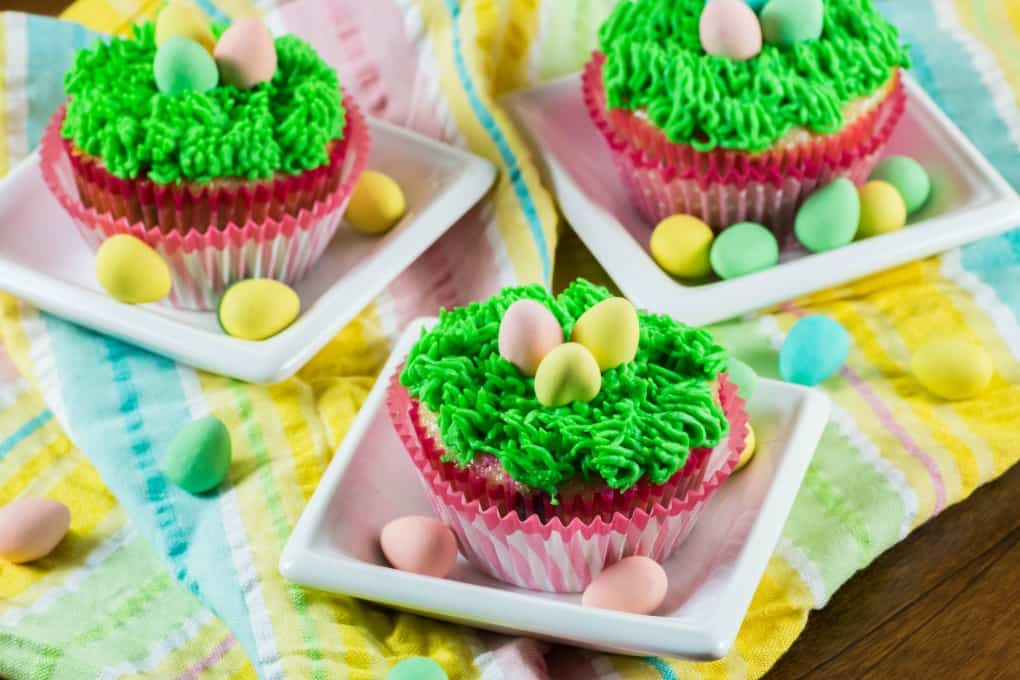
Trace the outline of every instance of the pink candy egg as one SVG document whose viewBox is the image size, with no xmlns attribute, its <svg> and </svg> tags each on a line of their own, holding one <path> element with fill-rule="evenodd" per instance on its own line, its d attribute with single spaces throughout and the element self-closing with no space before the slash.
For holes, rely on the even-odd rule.
<svg viewBox="0 0 1020 680">
<path fill-rule="evenodd" d="M 219 68 L 221 82 L 242 89 L 249 89 L 260 83 L 271 80 L 277 68 L 277 56 L 272 36 L 266 26 L 257 18 L 251 17 L 236 21 L 221 35 L 214 49 L 213 56 Z"/>
<path fill-rule="evenodd" d="M 757 14 L 742 0 L 709 0 L 702 13 L 699 24 L 699 33 L 702 46 L 706 53 L 729 58 L 738 61 L 744 61 L 752 58 L 760 53 L 762 48 L 762 31 Z"/>
<path fill-rule="evenodd" d="M 380 537 L 380 543 L 383 553 L 394 568 L 404 571 L 443 578 L 451 571 L 456 561 L 458 550 L 455 536 L 449 528 L 437 519 L 423 516 L 406 516 L 391 521 L 383 527 Z"/>
<path fill-rule="evenodd" d="M 668 579 L 662 567 L 652 559 L 642 556 L 632 556 L 623 559 L 608 567 L 595 578 L 582 594 L 582 606 L 600 608 L 639 614 L 648 614 L 656 610 L 662 603 L 666 595 L 668 584 Z"/>
<path fill-rule="evenodd" d="M 0 508 L 0 559 L 18 564 L 37 560 L 49 554 L 65 536 L 70 526 L 70 511 L 64 504 L 53 500 L 36 498 L 16 500 Z"/>
<path fill-rule="evenodd" d="M 549 309 L 537 301 L 529 299 L 523 299 L 515 302 L 507 309 L 500 323 L 498 342 L 500 355 L 512 363 L 525 375 L 534 376 L 542 360 L 552 349 L 563 343 L 564 339 L 562 328 L 556 318 Z"/>
</svg>

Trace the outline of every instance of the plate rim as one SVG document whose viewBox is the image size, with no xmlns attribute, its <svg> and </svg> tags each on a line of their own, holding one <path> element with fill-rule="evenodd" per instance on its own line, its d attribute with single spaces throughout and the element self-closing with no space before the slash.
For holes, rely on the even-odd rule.
<svg viewBox="0 0 1020 680">
<path fill-rule="evenodd" d="M 337 592 L 455 620 L 469 621 L 485 620 L 495 628 L 534 636 L 561 637 L 565 634 L 535 625 L 543 613 L 570 614 L 579 631 L 574 643 L 616 650 L 631 649 L 641 653 L 709 660 L 722 658 L 731 648 L 757 585 L 774 551 L 804 475 L 828 421 L 830 398 L 820 390 L 761 378 L 759 386 L 798 402 L 791 420 L 789 441 L 783 461 L 777 466 L 726 587 L 722 606 L 698 628 L 683 620 L 670 617 L 649 616 L 578 607 L 545 594 L 536 594 L 521 590 L 507 590 L 451 579 L 439 579 L 400 571 L 381 565 L 368 563 L 349 556 L 325 557 L 315 546 L 316 528 L 322 525 L 333 496 L 360 442 L 384 405 L 387 383 L 422 328 L 436 321 L 435 317 L 420 317 L 409 322 L 302 513 L 283 550 L 278 567 L 286 579 L 308 587 Z M 498 621 L 493 621 L 492 611 L 502 612 Z M 739 611 L 739 615 L 724 616 L 726 612 Z M 320 579 L 321 572 L 332 576 Z"/>
<path fill-rule="evenodd" d="M 699 285 L 685 285 L 664 272 L 654 261 L 646 247 L 614 215 L 589 201 L 560 158 L 539 141 L 520 111 L 542 91 L 561 89 L 573 84 L 580 99 L 580 73 L 571 74 L 502 96 L 501 100 L 530 143 L 546 179 L 572 229 L 627 297 L 640 306 L 671 315 L 695 326 L 715 323 L 920 259 L 1003 232 L 1020 224 L 1020 196 L 908 72 L 902 74 L 907 97 L 919 107 L 919 115 L 935 122 L 938 136 L 949 136 L 949 154 L 963 158 L 978 175 L 982 192 L 976 204 L 949 215 L 934 216 L 911 225 L 911 229 L 875 237 L 824 253 L 810 254 L 745 277 Z M 708 296 L 722 297 L 722 304 L 700 306 L 695 302 Z M 926 241 L 909 233 L 916 228 L 926 229 Z M 823 284 L 807 282 L 825 273 Z"/>
<path fill-rule="evenodd" d="M 151 311 L 156 305 L 126 306 L 98 290 L 85 288 L 14 260 L 0 250 L 0 289 L 55 315 L 197 368 L 259 384 L 276 382 L 292 376 L 343 327 L 442 236 L 482 198 L 496 180 L 496 165 L 480 156 L 378 118 L 367 117 L 371 131 L 406 139 L 425 149 L 456 159 L 459 170 L 454 179 L 439 196 L 425 205 L 413 221 L 380 248 L 375 261 L 392 251 L 408 250 L 397 267 L 386 267 L 386 275 L 377 277 L 376 267 L 360 274 L 355 292 L 342 295 L 337 289 L 346 275 L 327 288 L 290 327 L 273 337 L 258 343 L 199 328 Z M 38 148 L 19 162 L 0 182 L 0 192 L 29 173 L 38 172 Z M 415 233 L 424 227 L 432 233 L 425 239 Z"/>
</svg>

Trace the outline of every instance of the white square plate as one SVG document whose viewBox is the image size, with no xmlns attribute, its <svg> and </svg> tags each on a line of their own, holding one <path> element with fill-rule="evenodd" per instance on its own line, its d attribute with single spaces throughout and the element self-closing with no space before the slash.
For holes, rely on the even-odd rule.
<svg viewBox="0 0 1020 680">
<path fill-rule="evenodd" d="M 562 595 L 519 589 L 486 576 L 461 557 L 451 575 L 445 580 L 398 571 L 387 566 L 378 546 L 378 534 L 388 520 L 411 514 L 433 515 L 418 474 L 393 429 L 385 408 L 385 387 L 423 328 L 436 320 L 420 319 L 410 325 L 384 368 L 303 513 L 281 556 L 280 568 L 285 577 L 300 584 L 368 599 L 392 606 L 500 632 L 529 635 L 611 652 L 711 659 L 723 657 L 732 644 L 784 524 L 829 414 L 829 399 L 820 391 L 763 379 L 748 408 L 758 437 L 758 452 L 750 465 L 727 481 L 712 498 L 689 538 L 664 566 L 669 576 L 669 595 L 656 615 L 645 616 L 581 607 L 579 594 Z"/>
<path fill-rule="evenodd" d="M 904 77 L 908 107 L 891 140 L 887 153 L 912 156 L 927 169 L 933 179 L 933 198 L 912 220 L 908 228 L 821 254 L 811 254 L 800 248 L 784 252 L 779 266 L 739 278 L 694 286 L 683 285 L 660 269 L 647 251 L 652 228 L 631 205 L 607 146 L 588 116 L 581 95 L 580 77 L 575 75 L 507 96 L 504 101 L 528 133 L 569 223 L 621 290 L 634 304 L 698 326 L 716 322 L 958 246 L 1020 225 L 1020 198 L 911 77 Z"/>
<path fill-rule="evenodd" d="M 233 338 L 220 331 L 215 313 L 178 310 L 166 304 L 134 306 L 122 304 L 106 295 L 96 283 L 92 255 L 71 220 L 43 184 L 36 153 L 27 158 L 0 182 L 0 288 L 52 313 L 196 367 L 253 382 L 274 382 L 291 376 L 366 305 L 480 199 L 495 180 L 495 167 L 484 159 L 385 122 L 371 119 L 372 145 L 367 167 L 390 175 L 401 185 L 409 205 L 405 218 L 384 236 L 365 236 L 342 224 L 319 262 L 295 288 L 302 301 L 303 314 L 285 331 L 260 343 Z"/>
</svg>

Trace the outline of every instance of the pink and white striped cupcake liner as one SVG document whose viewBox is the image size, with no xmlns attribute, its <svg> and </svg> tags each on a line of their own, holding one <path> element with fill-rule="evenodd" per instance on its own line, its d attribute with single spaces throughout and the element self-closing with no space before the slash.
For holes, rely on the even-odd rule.
<svg viewBox="0 0 1020 680">
<path fill-rule="evenodd" d="M 168 300 L 175 307 L 200 310 L 214 310 L 226 288 L 234 282 L 249 278 L 272 278 L 288 284 L 295 284 L 310 270 L 325 250 L 337 229 L 356 182 L 366 164 L 370 146 L 370 135 L 364 118 L 352 100 L 346 97 L 347 121 L 342 157 L 335 159 L 335 170 L 341 175 L 334 189 L 315 196 L 310 208 L 302 208 L 279 219 L 267 215 L 259 219 L 250 217 L 240 224 L 232 221 L 222 228 L 166 230 L 161 225 L 147 226 L 145 220 L 133 221 L 87 205 L 82 201 L 80 189 L 82 179 L 65 147 L 60 131 L 63 108 L 54 116 L 43 135 L 40 147 L 40 164 L 44 181 L 50 191 L 72 219 L 86 243 L 94 250 L 106 239 L 119 234 L 129 234 L 145 242 L 160 254 L 170 268 L 173 284 Z M 258 205 L 262 194 L 240 192 L 232 197 L 247 204 L 236 209 L 240 215 L 266 215 Z M 294 202 L 281 192 L 291 187 L 305 195 L 308 184 L 303 179 L 293 184 L 276 182 L 273 195 L 282 205 Z M 309 173 L 309 180 L 325 173 Z M 321 178 L 315 184 L 321 188 Z"/>
<path fill-rule="evenodd" d="M 388 391 L 388 407 L 391 419 L 421 477 L 437 516 L 455 532 L 462 554 L 489 575 L 522 588 L 553 592 L 582 592 L 603 569 L 629 555 L 645 555 L 660 562 L 670 557 L 690 533 L 709 498 L 730 475 L 738 461 L 747 433 L 747 415 L 735 385 L 722 375 L 719 382 L 719 397 L 731 426 L 727 439 L 715 448 L 692 451 L 687 464 L 681 472 L 683 493 L 667 494 L 669 500 L 604 516 L 596 512 L 590 522 L 577 518 L 567 521 L 557 515 L 543 518 L 539 513 L 523 514 L 501 503 L 489 504 L 489 498 L 468 496 L 444 468 L 442 446 L 423 428 L 418 417 L 418 404 L 394 376 Z"/>
<path fill-rule="evenodd" d="M 738 222 L 751 221 L 770 227 L 782 243 L 790 237 L 797 208 L 816 189 L 840 177 L 848 177 L 857 184 L 863 183 L 877 164 L 904 111 L 906 98 L 901 80 L 896 76 L 889 93 L 880 103 L 835 135 L 820 137 L 793 147 L 766 151 L 759 154 L 723 149 L 701 152 L 688 145 L 672 144 L 649 122 L 632 113 L 608 110 L 601 72 L 604 55 L 596 54 L 587 64 L 582 75 L 582 94 L 590 117 L 611 150 L 615 164 L 636 208 L 651 225 L 673 214 L 694 214 L 718 231 Z"/>
</svg>

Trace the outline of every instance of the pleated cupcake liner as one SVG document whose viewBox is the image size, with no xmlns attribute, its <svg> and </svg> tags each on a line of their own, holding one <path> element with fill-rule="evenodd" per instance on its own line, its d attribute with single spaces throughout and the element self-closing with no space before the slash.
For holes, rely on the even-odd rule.
<svg viewBox="0 0 1020 680">
<path fill-rule="evenodd" d="M 582 77 L 582 94 L 590 116 L 612 146 L 623 146 L 636 155 L 644 166 L 666 168 L 671 178 L 677 176 L 687 179 L 699 178 L 703 186 L 720 181 L 779 181 L 774 171 L 781 171 L 783 177 L 793 174 L 798 178 L 815 174 L 824 166 L 841 166 L 847 163 L 846 155 L 865 156 L 872 152 L 873 138 L 898 122 L 902 109 L 897 112 L 896 102 L 905 102 L 905 94 L 898 71 L 892 76 L 885 95 L 866 110 L 858 114 L 838 132 L 827 135 L 811 135 L 800 141 L 781 142 L 761 152 L 753 152 L 720 148 L 701 152 L 690 145 L 672 142 L 652 121 L 634 111 L 608 108 L 602 72 L 605 56 L 596 52 L 586 65 Z"/>
<path fill-rule="evenodd" d="M 345 134 L 343 139 L 330 143 L 327 163 L 294 175 L 279 173 L 270 178 L 254 180 L 232 178 L 216 179 L 206 182 L 187 181 L 159 184 L 145 177 L 126 179 L 113 175 L 99 159 L 82 151 L 71 140 L 60 138 L 72 165 L 81 201 L 86 206 L 132 222 L 141 222 L 148 228 L 158 227 L 162 232 L 222 229 L 231 224 L 243 224 L 249 221 L 261 222 L 268 219 L 281 220 L 288 215 L 297 216 L 301 210 L 311 210 L 316 203 L 326 199 L 341 184 L 344 160 L 349 146 L 350 135 Z M 53 117 L 50 124 L 59 128 L 64 119 L 63 106 Z M 347 96 L 343 102 L 349 111 L 357 105 Z"/>
<path fill-rule="evenodd" d="M 502 493 L 497 483 L 470 481 L 471 473 L 463 477 L 450 470 L 456 467 L 441 460 L 445 449 L 420 424 L 419 406 L 395 376 L 389 388 L 387 404 L 391 420 L 421 478 L 437 516 L 455 532 L 462 553 L 487 574 L 520 587 L 553 592 L 581 592 L 606 567 L 630 555 L 646 555 L 659 562 L 669 558 L 691 532 L 706 502 L 733 471 L 745 442 L 748 422 L 743 400 L 738 396 L 736 386 L 723 375 L 719 381 L 719 396 L 731 428 L 726 440 L 713 449 L 694 450 L 684 469 L 659 492 L 647 484 L 645 491 L 581 494 L 566 499 L 575 516 L 534 495 L 530 511 L 518 490 L 506 484 Z"/>
<path fill-rule="evenodd" d="M 719 149 L 700 153 L 689 146 L 674 144 L 678 164 L 669 164 L 655 159 L 646 150 L 634 146 L 618 134 L 609 117 L 615 113 L 607 109 L 601 75 L 601 55 L 596 55 L 587 65 L 582 78 L 583 95 L 589 115 L 612 152 L 614 162 L 633 202 L 645 219 L 652 224 L 675 214 L 690 214 L 698 217 L 718 231 L 738 222 L 751 221 L 770 227 L 782 244 L 790 240 L 796 210 L 814 190 L 840 177 L 848 177 L 857 184 L 864 183 L 880 159 L 905 109 L 905 94 L 898 76 L 887 96 L 870 112 L 838 135 L 823 137 L 772 153 L 757 154 Z"/>
<path fill-rule="evenodd" d="M 787 176 L 777 187 L 773 182 L 749 182 L 742 187 L 736 184 L 716 183 L 702 189 L 697 180 L 672 179 L 666 181 L 658 170 L 639 167 L 628 154 L 614 153 L 614 161 L 631 201 L 648 223 L 654 225 L 671 215 L 684 214 L 696 216 L 718 232 L 739 222 L 755 222 L 768 227 L 775 235 L 781 247 L 794 245 L 793 229 L 797 210 L 813 192 L 837 179 L 845 177 L 859 185 L 867 180 L 882 156 L 882 149 L 878 149 L 871 154 L 857 159 L 847 166 L 826 168 L 816 177 L 799 179 Z"/>
<path fill-rule="evenodd" d="M 261 277 L 277 279 L 289 285 L 295 284 L 309 271 L 327 247 L 337 228 L 357 180 L 365 166 L 370 148 L 369 130 L 363 117 L 352 101 L 346 100 L 348 118 L 338 167 L 339 183 L 309 208 L 301 208 L 278 219 L 271 217 L 228 223 L 221 228 L 167 230 L 87 205 L 83 201 L 77 172 L 60 134 L 61 110 L 43 133 L 40 149 L 40 168 L 47 187 L 71 218 L 88 245 L 95 251 L 104 240 L 118 234 L 129 234 L 142 240 L 159 253 L 169 266 L 174 281 L 168 301 L 176 307 L 199 310 L 214 310 L 221 295 L 230 284 L 243 279 Z M 241 214 L 256 215 L 256 193 L 240 191 L 235 195 L 239 201 L 246 201 Z M 297 200 L 280 193 L 279 201 L 296 204 Z M 281 192 L 289 183 L 280 181 L 276 186 Z"/>
</svg>

